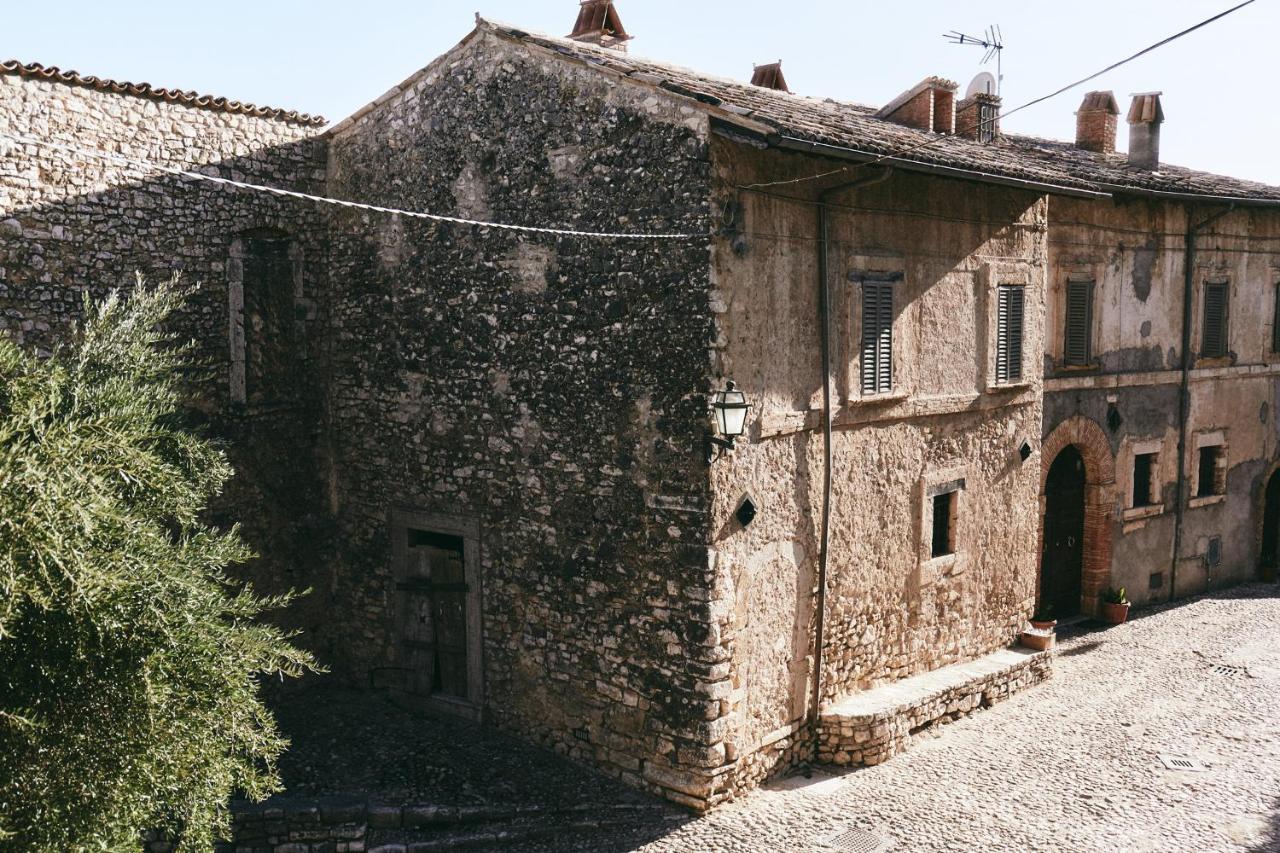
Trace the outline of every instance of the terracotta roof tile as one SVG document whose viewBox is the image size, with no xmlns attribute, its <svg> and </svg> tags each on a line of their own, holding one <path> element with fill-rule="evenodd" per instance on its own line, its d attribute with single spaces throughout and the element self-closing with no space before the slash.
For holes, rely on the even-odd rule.
<svg viewBox="0 0 1280 853">
<path fill-rule="evenodd" d="M 591 67 L 604 67 L 715 109 L 720 118 L 731 123 L 738 116 L 771 130 L 773 134 L 871 155 L 896 157 L 898 166 L 905 162 L 963 170 L 998 177 L 1095 192 L 1143 191 L 1238 198 L 1266 202 L 1280 201 L 1280 187 L 1161 163 L 1158 172 L 1131 168 L 1124 154 L 1102 154 L 1079 149 L 1072 143 L 1007 133 L 988 144 L 956 136 L 943 136 L 878 119 L 874 107 L 783 92 L 559 38 L 480 19 L 479 26 L 502 37 L 540 47 Z"/>
<path fill-rule="evenodd" d="M 16 60 L 0 61 L 0 74 L 13 74 L 27 78 L 54 82 L 118 94 L 125 94 L 165 102 L 224 112 L 285 121 L 316 127 L 325 125 L 327 121 L 322 117 L 277 108 L 260 106 L 194 92 L 154 87 L 146 83 L 135 84 L 80 74 L 75 71 L 64 71 L 54 66 L 44 66 L 38 63 L 22 63 Z"/>
</svg>

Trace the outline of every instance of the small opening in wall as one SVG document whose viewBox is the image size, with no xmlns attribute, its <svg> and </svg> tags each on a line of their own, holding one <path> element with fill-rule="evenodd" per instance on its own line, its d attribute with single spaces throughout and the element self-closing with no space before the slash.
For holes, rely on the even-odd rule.
<svg viewBox="0 0 1280 853">
<path fill-rule="evenodd" d="M 1156 572 L 1149 575 L 1149 589 L 1155 591 L 1163 588 L 1163 572 Z"/>
<path fill-rule="evenodd" d="M 1224 493 L 1222 479 L 1219 475 L 1222 461 L 1222 447 L 1215 445 L 1200 448 L 1198 462 L 1198 476 L 1196 497 L 1205 497 Z"/>
<path fill-rule="evenodd" d="M 954 515 L 956 503 L 955 498 L 955 492 L 947 492 L 934 496 L 933 501 L 933 521 L 931 557 L 939 557 L 954 554 L 955 547 L 954 536 L 955 520 Z"/>
<path fill-rule="evenodd" d="M 1153 453 L 1140 453 L 1134 455 L 1133 484 L 1133 498 L 1131 506 L 1136 508 L 1152 505 L 1153 486 L 1152 479 L 1157 455 Z"/>
</svg>

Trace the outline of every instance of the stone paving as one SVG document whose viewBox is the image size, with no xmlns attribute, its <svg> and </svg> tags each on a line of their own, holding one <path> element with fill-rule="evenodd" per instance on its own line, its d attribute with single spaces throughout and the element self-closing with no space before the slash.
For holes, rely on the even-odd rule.
<svg viewBox="0 0 1280 853">
<path fill-rule="evenodd" d="M 1104 629 L 1095 623 L 1062 632 L 1054 679 L 990 709 L 943 727 L 939 735 L 882 765 L 830 776 L 785 780 L 647 842 L 622 838 L 521 847 L 520 850 L 761 851 L 841 850 L 822 843 L 847 828 L 861 827 L 893 842 L 885 849 L 895 851 L 1130 851 L 1141 852 L 1280 851 L 1280 588 L 1251 586 L 1142 613 L 1127 625 Z M 1171 771 L 1162 766 L 1160 754 L 1190 757 L 1205 766 L 1204 772 Z M 1215 664 L 1240 668 L 1240 674 L 1214 672 Z"/>
<path fill-rule="evenodd" d="M 880 766 L 780 780 L 700 819 L 673 809 L 538 749 L 466 724 L 401 712 L 384 702 L 341 692 L 302 695 L 282 708 L 281 721 L 299 740 L 282 766 L 295 798 L 353 795 L 373 801 L 444 802 L 461 806 L 537 804 L 562 815 L 541 822 L 542 836 L 471 845 L 520 853 L 639 851 L 646 853 L 877 850 L 824 843 L 848 829 L 864 828 L 885 842 L 882 851 L 1027 851 L 1173 853 L 1280 851 L 1280 587 L 1253 585 L 1138 614 L 1130 624 L 1106 629 L 1095 623 L 1061 631 L 1053 679 L 972 716 L 937 728 L 938 734 Z M 1187 757 L 1204 766 L 1201 772 L 1166 770 L 1160 755 Z M 634 809 L 618 821 L 617 808 Z"/>
</svg>

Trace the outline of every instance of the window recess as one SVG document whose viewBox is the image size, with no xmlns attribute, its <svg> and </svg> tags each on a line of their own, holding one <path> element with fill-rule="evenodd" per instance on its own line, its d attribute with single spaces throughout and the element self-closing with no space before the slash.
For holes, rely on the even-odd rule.
<svg viewBox="0 0 1280 853">
<path fill-rule="evenodd" d="M 860 385 L 862 394 L 869 395 L 891 393 L 893 384 L 892 373 L 893 326 L 894 308 L 894 287 L 892 283 L 883 281 L 863 281 L 862 286 L 861 356 L 861 368 Z"/>
<path fill-rule="evenodd" d="M 1207 282 L 1204 287 L 1201 358 L 1220 358 L 1227 354 L 1229 295 L 1229 285 L 1225 282 Z"/>
</svg>

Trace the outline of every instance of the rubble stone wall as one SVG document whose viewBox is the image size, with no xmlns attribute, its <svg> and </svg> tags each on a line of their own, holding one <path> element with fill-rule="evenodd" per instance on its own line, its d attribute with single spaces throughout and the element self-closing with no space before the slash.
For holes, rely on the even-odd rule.
<svg viewBox="0 0 1280 853">
<path fill-rule="evenodd" d="M 178 273 L 195 289 L 176 323 L 177 332 L 193 341 L 202 372 L 194 405 L 213 433 L 225 440 L 237 473 L 219 503 L 214 521 L 242 521 L 245 537 L 263 558 L 241 569 L 262 592 L 315 586 L 322 561 L 315 557 L 323 522 L 317 513 L 319 494 L 313 455 L 320 422 L 325 233 L 322 216 L 310 203 L 205 184 L 95 156 L 0 137 L 0 331 L 20 343 L 46 352 L 65 339 L 82 314 L 83 299 L 134 286 L 138 273 L 154 283 Z M 160 165 L 306 191 L 324 187 L 324 146 L 314 125 L 233 113 L 0 73 L 0 128 L 6 133 Z M 288 239 L 298 269 L 283 286 L 297 290 L 290 397 L 261 405 L 241 406 L 232 400 L 231 289 L 228 282 L 252 260 L 232 250 L 245 233 L 272 233 Z M 302 602 L 286 616 L 290 625 L 306 625 L 314 599 Z"/>
<path fill-rule="evenodd" d="M 712 611 L 706 533 L 710 496 L 700 449 L 707 420 L 708 351 L 713 339 L 709 291 L 710 237 L 668 241 L 580 239 L 346 212 L 332 219 L 332 278 L 335 283 L 332 495 L 344 544 L 333 594 L 346 604 L 332 618 L 345 646 L 336 664 L 353 679 L 395 678 L 395 668 L 412 668 L 397 612 L 393 511 L 454 518 L 477 527 L 482 591 L 483 699 L 482 718 L 692 806 L 703 806 L 707 782 L 689 774 L 722 762 L 728 654 Z M 331 192 L 355 200 L 464 217 L 580 230 L 709 233 L 710 169 L 706 118 L 658 89 L 575 66 L 547 52 L 479 34 L 335 130 L 330 160 Z"/>
</svg>

